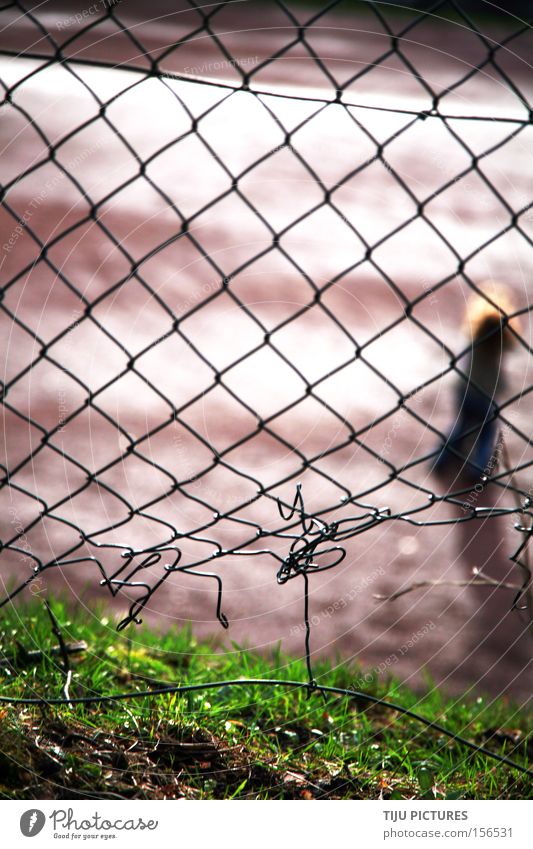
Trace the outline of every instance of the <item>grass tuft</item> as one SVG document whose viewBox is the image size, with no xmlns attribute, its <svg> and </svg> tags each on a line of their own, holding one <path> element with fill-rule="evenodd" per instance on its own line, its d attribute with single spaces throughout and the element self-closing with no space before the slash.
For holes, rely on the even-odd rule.
<svg viewBox="0 0 533 849">
<path fill-rule="evenodd" d="M 0 705 L 0 796 L 9 799 L 147 798 L 236 799 L 512 799 L 532 797 L 531 779 L 519 771 L 472 751 L 405 716 L 360 700 L 293 689 L 248 685 L 90 705 Z M 194 684 L 243 678 L 280 678 L 306 682 L 305 661 L 284 657 L 278 648 L 269 658 L 234 644 L 223 651 L 214 643 L 198 642 L 188 628 L 160 634 L 143 626 L 117 634 L 114 622 L 102 612 L 88 621 L 86 609 L 74 611 L 58 600 L 51 605 L 65 644 L 86 643 L 86 649 L 70 655 L 70 697 L 141 691 L 159 685 Z M 367 677 L 359 689 L 411 709 L 461 735 L 525 766 L 532 760 L 531 717 L 507 699 L 450 699 L 428 682 L 427 691 L 418 695 L 391 678 Z M 61 697 L 66 680 L 59 646 L 44 606 L 36 600 L 26 606 L 7 609 L 0 620 L 0 695 L 12 697 Z M 356 689 L 364 676 L 360 668 L 322 661 L 314 665 L 318 683 Z"/>
</svg>

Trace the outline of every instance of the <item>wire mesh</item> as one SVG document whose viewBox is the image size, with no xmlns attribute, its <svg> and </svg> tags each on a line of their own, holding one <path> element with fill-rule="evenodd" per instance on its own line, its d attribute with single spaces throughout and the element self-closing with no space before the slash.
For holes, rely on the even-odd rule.
<svg viewBox="0 0 533 849">
<path fill-rule="evenodd" d="M 60 17 L 19 2 L 5 4 L 0 11 L 13 40 L 2 45 L 1 55 L 25 60 L 4 74 L 2 117 L 33 133 L 30 157 L 3 176 L 2 194 L 4 282 L 0 307 L 10 345 L 1 389 L 6 445 L 1 486 L 9 513 L 0 557 L 25 563 L 3 606 L 47 571 L 87 563 L 97 564 L 103 585 L 113 596 L 126 590 L 135 595 L 119 627 L 139 621 L 143 607 L 173 573 L 180 572 L 210 583 L 216 591 L 215 617 L 226 628 L 220 561 L 228 557 L 272 557 L 280 584 L 303 578 L 307 653 L 311 683 L 308 576 L 336 567 L 346 556 L 345 541 L 390 521 L 427 525 L 455 524 L 506 515 L 516 520 L 518 581 L 513 605 L 524 608 L 531 580 L 527 555 L 531 493 L 525 476 L 532 463 L 527 422 L 530 347 L 525 329 L 529 302 L 502 316 L 522 359 L 523 379 L 487 410 L 513 456 L 476 470 L 475 484 L 460 472 L 446 488 L 430 471 L 448 437 L 442 417 L 436 425 L 419 399 L 449 378 L 475 385 L 463 362 L 473 344 L 458 351 L 426 312 L 432 301 L 458 284 L 492 303 L 469 269 L 509 232 L 527 252 L 532 244 L 531 199 L 510 193 L 491 174 L 487 161 L 529 135 L 533 114 L 521 80 L 506 68 L 530 34 L 530 25 L 515 18 L 499 41 L 486 35 L 460 2 L 439 2 L 398 19 L 389 4 L 367 2 L 362 5 L 379 37 L 347 75 L 317 52 L 313 36 L 343 4 L 337 0 L 313 11 L 276 0 L 267 9 L 278 17 L 271 54 L 244 58 L 233 54 L 224 15 L 234 4 L 219 1 L 206 6 L 191 1 L 177 12 L 181 37 L 163 48 L 143 43 L 143 29 L 123 19 L 123 4 L 106 2 Z M 206 127 L 243 96 L 253 122 L 258 114 L 274 128 L 280 142 L 238 169 L 220 154 Z M 440 88 L 415 65 L 410 48 L 427 22 L 449 17 L 469 36 L 475 61 L 460 63 Z M 407 293 L 379 252 L 415 225 L 420 225 L 447 254 L 446 273 Z M 472 180 L 498 207 L 489 235 L 478 240 L 475 227 L 461 250 L 431 212 L 431 205 Z M 314 188 L 313 203 L 273 222 L 248 181 L 257 174 L 268 181 L 268 168 L 281 153 Z M 350 275 L 363 271 L 397 303 L 397 314 L 359 338 L 345 310 L 329 301 Z M 275 256 L 298 282 L 294 309 L 272 321 L 242 294 L 241 277 Z M 354 166 L 328 182 L 301 141 L 317 117 L 339 121 L 339 114 L 354 133 Z M 385 175 L 402 220 L 370 239 L 363 218 L 345 214 L 342 189 L 361 186 L 372 168 Z M 344 229 L 350 250 L 342 250 L 335 274 L 314 275 L 289 239 L 302 225 L 317 229 L 317 213 L 326 214 Z M 155 150 L 142 144 L 142 133 L 132 140 L 121 128 L 120 109 L 129 110 L 146 85 L 165 94 L 171 130 Z M 84 116 L 73 130 L 52 133 L 36 99 L 25 102 L 24 91 L 56 79 L 48 74 L 61 69 L 60 85 L 83 93 Z M 394 148 L 429 125 L 438 125 L 443 151 L 430 164 L 435 188 L 424 192 L 394 164 Z M 205 214 L 223 216 L 230 196 L 262 235 L 248 239 L 238 258 L 212 248 Z M 141 349 L 115 331 L 102 310 L 124 309 L 133 289 L 158 309 L 157 330 L 148 329 Z M 186 287 L 178 305 L 154 279 L 151 263 L 179 249 L 200 266 L 206 282 Z M 156 218 L 149 249 L 108 213 L 117 198 L 140 183 L 155 201 L 146 210 L 147 223 Z M 397 331 L 412 334 L 440 352 L 443 367 L 419 379 L 394 368 Z M 210 325 L 200 321 L 223 303 L 244 318 L 230 333 L 243 338 L 238 354 L 221 363 L 210 358 Z M 329 399 L 328 387 L 349 375 L 355 395 L 370 391 L 385 398 L 381 411 L 355 423 Z M 316 404 L 337 428 L 334 441 L 316 451 L 303 446 L 290 415 Z M 423 108 L 404 107 L 401 92 L 387 90 L 385 99 L 358 99 L 360 82 L 382 68 L 416 85 Z M 169 152 L 186 172 L 193 139 L 209 174 L 193 203 L 170 172 L 158 180 L 157 166 Z M 20 307 L 30 276 L 39 279 L 45 304 L 59 288 L 65 301 L 60 324 L 51 329 Z M 265 84 L 265 72 L 276 74 L 277 63 L 296 55 L 312 65 L 316 87 L 295 91 Z M 78 236 L 89 230 L 101 250 L 105 286 L 79 280 L 74 262 Z M 221 444 L 198 425 L 197 405 L 213 402 L 216 416 L 222 399 L 242 425 Z M 88 186 L 84 176 L 91 156 L 102 148 L 128 163 L 126 177 Z M 488 77 L 505 91 L 506 109 L 472 111 L 472 100 L 462 94 L 481 77 Z M 336 357 L 328 358 L 311 326 L 298 331 L 291 355 L 282 342 L 310 312 L 329 325 L 336 340 Z M 70 402 L 60 393 L 54 421 L 28 404 L 28 381 L 33 379 L 33 394 L 56 392 L 57 378 L 68 382 Z M 59 185 L 71 201 L 70 211 L 47 235 L 42 224 L 53 188 Z M 401 420 L 424 433 L 408 457 L 399 457 L 387 445 Z M 268 372 L 288 390 L 273 402 L 252 404 L 232 378 L 243 368 L 263 401 L 272 393 Z M 290 458 L 278 475 L 264 476 L 253 452 L 266 441 Z M 169 371 L 187 372 L 192 379 L 170 389 L 166 374 L 150 366 L 154 352 L 168 351 Z M 138 420 L 132 427 L 113 408 L 114 393 L 136 397 Z M 489 487 L 509 494 L 509 505 L 482 506 L 471 493 Z M 96 378 L 87 367 L 87 353 L 104 358 L 113 364 Z M 284 102 L 306 106 L 295 125 L 281 117 Z M 376 132 L 376 115 L 396 116 L 392 133 Z M 158 439 L 174 445 L 175 463 L 160 460 Z M 439 163 L 449 155 L 459 155 L 462 165 L 450 176 Z M 465 472 L 469 461 L 460 444 L 447 444 Z M 104 90 L 95 71 L 116 74 L 113 91 Z M 305 360 L 311 353 L 329 364 L 311 375 Z M 136 495 L 119 473 L 128 466 L 137 474 Z M 34 186 L 31 202 L 22 208 L 17 193 L 21 186 Z M 189 87 L 206 92 L 195 111 L 186 93 Z M 208 59 L 196 66 L 191 47 L 200 41 Z M 62 478 L 63 492 L 48 496 L 46 482 Z M 149 398 L 160 404 L 158 415 L 142 415 Z M 373 356 L 378 343 L 389 347 L 386 357 Z M 351 459 L 335 468 L 329 460 L 349 454 Z M 480 146 L 488 125 L 498 135 Z M 69 158 L 72 142 L 81 144 L 82 154 Z M 372 473 L 357 474 L 361 456 Z M 475 145 L 470 138 L 470 127 L 481 127 Z M 438 512 L 444 504 L 457 508 L 454 515 Z"/>
</svg>

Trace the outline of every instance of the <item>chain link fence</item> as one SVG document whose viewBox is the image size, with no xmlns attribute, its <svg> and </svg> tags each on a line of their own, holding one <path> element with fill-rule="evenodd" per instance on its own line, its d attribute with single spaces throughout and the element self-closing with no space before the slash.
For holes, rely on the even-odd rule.
<svg viewBox="0 0 533 849">
<path fill-rule="evenodd" d="M 379 2 L 329 4 L 310 8 L 278 1 L 245 9 L 221 1 L 205 6 L 193 2 L 140 26 L 131 5 L 103 0 L 83 9 L 12 3 L 2 5 L 2 216 L 3 426 L 5 441 L 1 484 L 4 524 L 1 558 L 10 580 L 2 605 L 26 588 L 35 590 L 45 572 L 96 564 L 102 585 L 113 595 L 126 593 L 130 606 L 119 627 L 138 620 L 146 603 L 176 571 L 200 579 L 215 592 L 214 613 L 224 628 L 223 559 L 261 557 L 273 561 L 279 584 L 300 577 L 305 589 L 306 647 L 310 673 L 308 578 L 343 561 L 347 541 L 388 522 L 438 526 L 508 515 L 517 527 L 515 607 L 526 608 L 531 578 L 527 556 L 531 513 L 530 364 L 528 281 L 533 229 L 530 179 L 510 186 L 500 157 L 521 157 L 531 138 L 532 111 L 525 74 L 530 25 L 514 16 L 480 22 L 466 4 L 441 1 L 416 12 Z M 446 442 L 453 417 L 452 386 L 477 387 L 464 359 L 483 339 L 467 342 L 458 329 L 470 292 L 494 307 L 477 274 L 484 258 L 515 286 L 512 312 L 500 311 L 504 332 L 513 335 L 514 374 L 484 412 L 499 434 L 492 463 L 473 470 L 462 441 Z M 458 240 L 440 206 L 452 196 L 467 205 Z M 343 28 L 356 45 L 349 61 L 329 56 L 323 38 L 342 38 Z M 237 52 L 236 31 L 266 28 L 271 27 L 257 49 Z M 458 469 L 444 482 L 432 469 L 444 446 Z M 403 144 L 417 162 L 410 173 L 403 170 L 396 154 Z M 437 40 L 428 57 L 422 48 L 430 25 Z M 438 40 L 451 26 L 458 39 L 454 47 Z M 502 96 L 493 104 L 483 100 L 483 85 Z M 425 273 L 429 253 L 437 256 L 438 273 Z M 460 437 L 480 435 L 475 419 Z M 385 186 L 376 202 L 372 175 Z M 488 491 L 496 495 L 488 507 L 479 496 Z M 432 154 L 423 149 L 429 131 Z"/>
</svg>

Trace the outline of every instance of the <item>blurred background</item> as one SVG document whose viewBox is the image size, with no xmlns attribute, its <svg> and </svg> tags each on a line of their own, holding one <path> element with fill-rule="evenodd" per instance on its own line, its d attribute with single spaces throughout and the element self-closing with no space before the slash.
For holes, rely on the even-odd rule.
<svg viewBox="0 0 533 849">
<path fill-rule="evenodd" d="M 509 286 L 521 316 L 521 343 L 506 359 L 505 415 L 507 460 L 517 488 L 530 492 L 531 355 L 529 351 L 533 220 L 531 29 L 522 21 L 527 3 L 513 2 L 502 12 L 485 3 L 336 3 L 181 3 L 169 13 L 167 3 L 104 2 L 84 6 L 82 1 L 7 5 L 0 12 L 1 267 L 3 479 L 0 575 L 6 591 L 32 578 L 35 566 L 47 566 L 23 593 L 68 590 L 92 617 L 96 598 L 106 598 L 123 615 L 147 587 L 98 586 L 103 575 L 125 580 L 152 549 L 161 555 L 129 579 L 159 588 L 147 601 L 142 617 L 163 627 L 191 621 L 197 635 L 224 634 L 216 617 L 217 583 L 193 573 L 205 570 L 220 577 L 231 640 L 303 654 L 303 579 L 278 584 L 276 574 L 291 545 L 275 499 L 291 504 L 300 482 L 307 512 L 356 526 L 367 510 L 388 511 L 402 518 L 380 522 L 344 543 L 346 557 L 335 568 L 310 576 L 311 651 L 376 668 L 395 655 L 387 669 L 412 685 L 428 674 L 450 691 L 479 690 L 527 699 L 530 641 L 524 616 L 512 610 L 513 589 L 464 586 L 476 567 L 497 581 L 521 582 L 509 558 L 522 540 L 511 514 L 456 524 L 469 490 L 460 478 L 437 479 L 428 460 L 454 416 L 455 358 L 465 349 L 464 312 L 473 286 L 494 278 Z M 476 497 L 476 506 L 514 507 L 514 492 L 490 483 Z M 445 582 L 389 601 L 375 599 L 427 580 Z M 191 573 L 163 571 L 178 559 Z M 411 649 L 396 655 L 421 630 Z"/>
</svg>

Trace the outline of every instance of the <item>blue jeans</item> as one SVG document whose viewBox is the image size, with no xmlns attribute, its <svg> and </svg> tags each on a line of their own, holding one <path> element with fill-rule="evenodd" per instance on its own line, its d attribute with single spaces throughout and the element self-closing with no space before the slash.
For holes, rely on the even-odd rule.
<svg viewBox="0 0 533 849">
<path fill-rule="evenodd" d="M 493 452 L 497 427 L 497 409 L 492 398 L 475 387 L 467 386 L 465 390 L 462 386 L 457 395 L 457 418 L 451 432 L 443 444 L 434 465 L 435 471 L 442 471 L 451 459 L 455 457 L 457 461 L 464 460 L 470 473 L 481 474 L 487 469 L 486 474 L 491 473 L 487 467 Z M 469 440 L 464 449 L 460 448 L 464 440 Z M 467 456 L 464 451 L 469 451 Z"/>
</svg>

